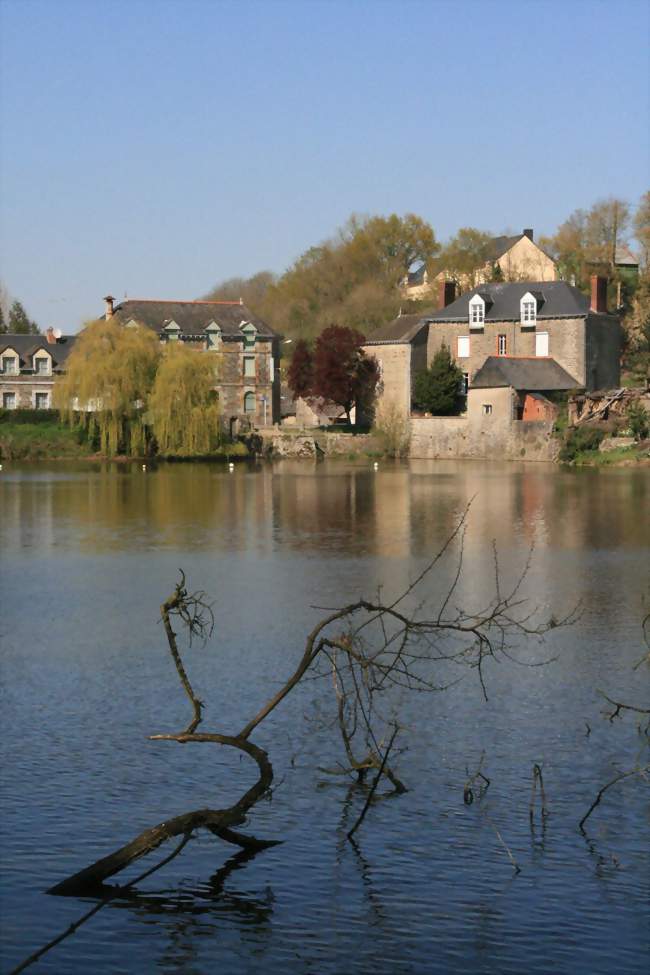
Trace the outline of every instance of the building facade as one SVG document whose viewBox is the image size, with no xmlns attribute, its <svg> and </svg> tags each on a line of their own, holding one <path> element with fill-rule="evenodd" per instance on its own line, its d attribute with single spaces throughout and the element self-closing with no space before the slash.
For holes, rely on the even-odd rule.
<svg viewBox="0 0 650 975">
<path fill-rule="evenodd" d="M 280 420 L 280 336 L 239 301 L 172 301 L 131 299 L 118 303 L 110 295 L 105 298 L 105 318 L 114 320 L 125 326 L 142 325 L 156 331 L 162 343 L 182 342 L 199 352 L 213 356 L 215 363 L 215 388 L 219 396 L 224 426 L 232 433 L 251 427 L 268 427 Z"/>
<path fill-rule="evenodd" d="M 75 336 L 63 336 L 55 333 L 52 328 L 43 336 L 6 333 L 0 336 L 0 406 L 4 409 L 51 409 L 53 388 L 57 377 L 64 371 L 67 357 L 74 344 Z"/>
</svg>

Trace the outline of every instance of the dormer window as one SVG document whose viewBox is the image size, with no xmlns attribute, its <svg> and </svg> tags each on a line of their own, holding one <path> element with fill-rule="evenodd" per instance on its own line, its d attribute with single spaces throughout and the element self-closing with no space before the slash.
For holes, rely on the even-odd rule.
<svg viewBox="0 0 650 975">
<path fill-rule="evenodd" d="M 520 305 L 520 320 L 522 326 L 531 326 L 536 324 L 537 310 L 537 302 L 535 297 L 529 292 L 521 298 Z"/>
<path fill-rule="evenodd" d="M 219 347 L 221 340 L 221 335 L 222 335 L 220 326 L 212 320 L 205 329 L 207 338 L 207 347 L 210 349 L 214 349 Z"/>
<path fill-rule="evenodd" d="M 18 375 L 18 358 L 12 353 L 4 355 L 1 361 L 3 375 Z"/>
<path fill-rule="evenodd" d="M 250 349 L 254 348 L 255 344 L 257 330 L 252 322 L 241 322 L 240 328 L 244 337 L 244 345 L 246 349 Z"/>
<path fill-rule="evenodd" d="M 164 331 L 167 341 L 178 341 L 180 333 L 180 327 L 173 321 L 168 321 L 164 326 Z"/>
<path fill-rule="evenodd" d="M 44 356 L 34 357 L 34 372 L 39 375 L 49 375 L 51 371 L 51 365 L 49 356 L 43 355 Z"/>
<path fill-rule="evenodd" d="M 481 329 L 484 327 L 485 317 L 485 302 L 483 298 L 477 294 L 470 299 L 469 306 L 469 320 L 470 328 L 477 329 Z"/>
</svg>

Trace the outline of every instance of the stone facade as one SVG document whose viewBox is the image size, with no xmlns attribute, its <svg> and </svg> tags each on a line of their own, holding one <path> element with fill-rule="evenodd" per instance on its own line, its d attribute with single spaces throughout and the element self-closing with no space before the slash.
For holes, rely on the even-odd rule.
<svg viewBox="0 0 650 975">
<path fill-rule="evenodd" d="M 0 334 L 0 407 L 7 409 L 50 409 L 53 405 L 53 389 L 57 377 L 63 371 L 65 360 L 74 342 L 74 336 L 55 336 L 51 328 L 45 336 Z"/>
</svg>

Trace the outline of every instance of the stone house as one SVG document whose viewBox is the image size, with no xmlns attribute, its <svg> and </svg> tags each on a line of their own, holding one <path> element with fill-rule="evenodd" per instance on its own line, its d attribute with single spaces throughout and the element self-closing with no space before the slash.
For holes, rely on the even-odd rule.
<svg viewBox="0 0 650 975">
<path fill-rule="evenodd" d="M 558 276 L 556 265 L 552 258 L 534 242 L 534 230 L 526 227 L 519 235 L 493 237 L 490 242 L 486 263 L 475 271 L 473 276 L 462 275 L 455 280 L 460 292 L 464 291 L 476 285 L 488 282 L 492 276 L 494 267 L 499 267 L 504 281 L 530 281 L 545 282 L 557 280 Z M 407 298 L 413 300 L 422 300 L 436 291 L 439 282 L 454 280 L 453 274 L 447 269 L 442 269 L 433 277 L 428 276 L 427 269 L 423 266 L 404 279 L 402 286 L 402 294 Z"/>
<path fill-rule="evenodd" d="M 280 421 L 280 336 L 240 301 L 170 301 L 151 299 L 127 299 L 117 304 L 111 295 L 104 299 L 106 305 L 105 319 L 114 319 L 127 327 L 139 324 L 155 330 L 162 343 L 183 342 L 197 351 L 212 355 L 215 360 L 215 386 L 220 400 L 224 425 L 232 433 L 252 427 L 268 427 Z"/>
<path fill-rule="evenodd" d="M 57 377 L 64 371 L 66 359 L 75 342 L 75 336 L 64 336 L 50 328 L 44 336 L 5 333 L 0 336 L 0 406 L 5 409 L 27 408 L 32 409 L 52 409 L 52 390 Z"/>
<path fill-rule="evenodd" d="M 418 315 L 401 316 L 374 334 L 363 348 L 379 361 L 382 380 L 381 399 L 394 403 L 406 412 L 410 409 L 412 384 L 415 373 L 428 366 L 443 344 L 448 347 L 464 375 L 464 392 L 469 394 L 483 366 L 495 359 L 501 363 L 498 371 L 492 364 L 482 378 L 499 375 L 499 387 L 504 378 L 503 361 L 525 361 L 527 386 L 516 391 L 536 393 L 569 388 L 591 390 L 618 386 L 620 379 L 621 329 L 618 318 L 606 312 L 606 279 L 593 276 L 591 300 L 576 288 L 562 281 L 498 283 L 482 285 L 454 300 L 452 291 L 442 282 L 441 297 L 449 303 L 438 309 Z M 511 369 L 507 376 L 513 380 L 524 375 Z M 539 384 L 532 384 L 531 376 L 536 370 L 540 375 Z M 550 363 L 558 368 L 551 371 L 540 366 Z M 558 385 L 548 386 L 555 376 Z"/>
</svg>

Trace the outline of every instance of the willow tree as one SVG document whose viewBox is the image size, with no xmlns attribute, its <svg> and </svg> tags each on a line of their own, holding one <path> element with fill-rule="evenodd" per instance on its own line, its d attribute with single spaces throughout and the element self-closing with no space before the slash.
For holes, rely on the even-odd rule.
<svg viewBox="0 0 650 975">
<path fill-rule="evenodd" d="M 219 407 L 217 394 L 214 388 L 219 359 L 213 354 L 204 354 L 177 343 L 168 345 L 160 363 L 149 402 L 148 419 L 151 423 L 160 453 L 187 456 L 206 455 L 218 445 L 220 437 Z"/>
<path fill-rule="evenodd" d="M 101 320 L 88 323 L 78 337 L 66 363 L 66 373 L 55 385 L 55 403 L 64 419 L 72 425 L 86 426 L 91 434 L 98 433 L 102 452 L 112 456 L 122 450 L 131 455 L 142 454 L 146 444 L 144 410 L 153 386 L 160 357 L 160 343 L 154 332 L 142 326 L 126 327 L 115 322 Z"/>
</svg>

